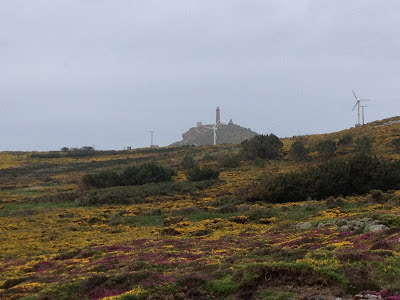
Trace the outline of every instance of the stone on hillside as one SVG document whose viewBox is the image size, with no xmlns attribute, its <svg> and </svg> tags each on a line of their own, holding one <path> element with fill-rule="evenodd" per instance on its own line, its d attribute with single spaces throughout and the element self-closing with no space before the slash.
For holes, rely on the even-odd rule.
<svg viewBox="0 0 400 300">
<path fill-rule="evenodd" d="M 373 221 L 373 219 L 369 217 L 365 217 L 365 218 L 360 219 L 360 221 L 365 223 L 366 224 Z"/>
<path fill-rule="evenodd" d="M 350 230 L 349 226 L 345 225 L 342 225 L 341 227 L 340 225 L 339 232 L 343 232 L 350 231 Z"/>
<path fill-rule="evenodd" d="M 353 220 L 350 222 L 348 223 L 356 227 L 361 227 L 363 226 L 363 222 L 357 220 Z"/>
<path fill-rule="evenodd" d="M 376 224 L 372 225 L 365 227 L 364 231 L 367 232 L 375 232 L 382 231 L 388 229 L 388 227 L 382 224 Z"/>
<path fill-rule="evenodd" d="M 296 224 L 296 226 L 294 226 L 298 229 L 308 229 L 312 227 L 312 226 L 310 222 L 304 222 Z"/>
<path fill-rule="evenodd" d="M 348 221 L 344 219 L 340 219 L 342 220 L 338 220 L 336 223 L 336 225 L 340 227 L 348 224 Z"/>
<path fill-rule="evenodd" d="M 320 222 L 317 227 L 319 228 L 332 227 L 332 226 L 337 227 L 337 225 L 333 222 Z"/>
</svg>

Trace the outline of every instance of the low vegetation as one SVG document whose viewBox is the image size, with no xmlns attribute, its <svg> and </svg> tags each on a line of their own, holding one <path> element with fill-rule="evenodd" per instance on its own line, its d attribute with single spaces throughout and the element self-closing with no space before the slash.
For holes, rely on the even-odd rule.
<svg viewBox="0 0 400 300">
<path fill-rule="evenodd" d="M 390 162 L 363 154 L 360 154 L 348 159 L 337 159 L 326 162 L 316 167 L 311 167 L 306 170 L 282 174 L 268 180 L 264 184 L 252 185 L 247 188 L 247 200 L 253 201 L 262 201 L 274 203 L 294 202 L 303 201 L 310 199 L 324 199 L 330 196 L 339 196 L 358 195 L 367 193 L 371 190 L 376 189 L 385 191 L 390 190 L 396 190 L 400 189 L 400 161 Z"/>
<path fill-rule="evenodd" d="M 151 183 L 171 181 L 174 174 L 174 172 L 170 167 L 166 167 L 155 163 L 147 163 L 139 166 L 131 166 L 120 171 L 112 170 L 106 170 L 95 173 L 87 174 L 82 177 L 82 182 L 85 187 L 90 187 L 103 188 L 117 186 L 140 185 Z"/>
<path fill-rule="evenodd" d="M 396 119 L 382 121 L 336 133 L 280 139 L 273 135 L 255 137 L 239 145 L 221 145 L 205 147 L 172 147 L 109 152 L 97 151 L 91 156 L 67 156 L 71 149 L 47 153 L 0 152 L 0 241 L 0 299 L 250 299 L 310 299 L 317 296 L 326 299 L 341 298 L 346 299 L 364 291 L 383 299 L 397 299 L 400 294 L 400 157 L 396 148 L 400 124 Z"/>
</svg>

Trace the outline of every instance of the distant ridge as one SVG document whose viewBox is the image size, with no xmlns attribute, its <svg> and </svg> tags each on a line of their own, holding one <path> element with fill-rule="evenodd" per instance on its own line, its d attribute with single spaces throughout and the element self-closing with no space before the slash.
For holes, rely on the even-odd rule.
<svg viewBox="0 0 400 300">
<path fill-rule="evenodd" d="M 235 144 L 240 143 L 245 140 L 253 137 L 258 134 L 250 129 L 245 128 L 235 124 L 219 124 L 217 128 L 217 144 Z M 183 140 L 172 144 L 173 145 L 213 145 L 213 131 L 209 129 L 203 125 L 199 125 L 190 129 L 186 132 L 182 134 Z"/>
</svg>

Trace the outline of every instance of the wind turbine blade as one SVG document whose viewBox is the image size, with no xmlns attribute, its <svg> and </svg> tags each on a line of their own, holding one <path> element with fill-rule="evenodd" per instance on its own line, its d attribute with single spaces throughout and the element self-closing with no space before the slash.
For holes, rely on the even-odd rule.
<svg viewBox="0 0 400 300">
<path fill-rule="evenodd" d="M 357 101 L 358 99 L 353 89 L 352 91 L 354 96 Z"/>
<path fill-rule="evenodd" d="M 358 99 L 361 101 L 371 101 L 373 100 L 365 99 Z"/>
<path fill-rule="evenodd" d="M 353 112 L 354 110 L 355 109 L 359 102 L 360 101 L 357 101 L 352 110 Z"/>
</svg>

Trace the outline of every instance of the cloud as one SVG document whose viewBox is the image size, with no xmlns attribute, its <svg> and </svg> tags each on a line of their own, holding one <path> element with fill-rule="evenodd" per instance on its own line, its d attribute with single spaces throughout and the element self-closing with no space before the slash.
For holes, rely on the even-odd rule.
<svg viewBox="0 0 400 300">
<path fill-rule="evenodd" d="M 214 110 L 218 104 L 221 108 L 222 117 L 263 133 L 273 132 L 281 136 L 339 130 L 354 125 L 357 116 L 351 112 L 353 103 L 351 88 L 374 101 L 365 113 L 368 121 L 393 115 L 397 103 L 399 72 L 399 43 L 397 36 L 399 2 L 392 0 L 385 1 L 385 5 L 373 0 L 352 0 L 246 1 L 232 0 L 210 1 L 145 0 L 138 1 L 118 0 L 114 1 L 42 0 L 35 1 L 15 0 L 0 3 L 0 82 L 2 139 L 5 146 L 1 150 L 57 149 L 68 144 L 90 142 L 101 148 L 115 147 L 122 148 L 129 140 L 134 147 L 147 145 L 148 129 L 157 130 L 156 143 L 167 145 L 179 139 L 182 133 L 199 121 L 207 122 L 214 119 Z"/>
</svg>

